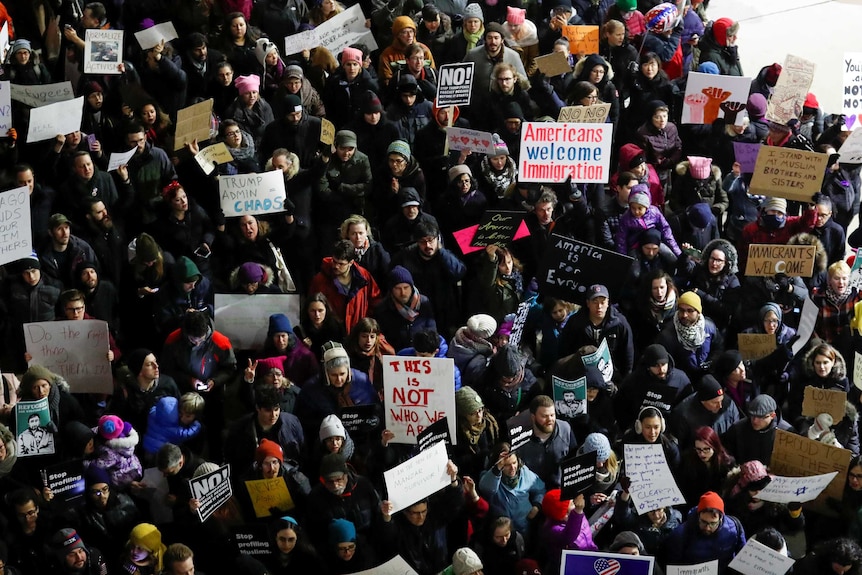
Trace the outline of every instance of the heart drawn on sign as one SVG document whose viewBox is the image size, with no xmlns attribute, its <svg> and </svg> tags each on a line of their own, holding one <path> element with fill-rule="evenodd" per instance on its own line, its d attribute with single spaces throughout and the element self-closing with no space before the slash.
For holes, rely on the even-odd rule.
<svg viewBox="0 0 862 575">
<path fill-rule="evenodd" d="M 470 137 L 466 136 L 462 136 L 460 139 L 463 144 L 466 145 L 469 143 L 470 139 Z"/>
<path fill-rule="evenodd" d="M 600 558 L 595 561 L 594 568 L 597 575 L 615 575 L 620 570 L 621 566 L 618 560 L 612 559 Z"/>
<path fill-rule="evenodd" d="M 857 118 L 857 116 L 855 115 L 847 115 L 849 116 L 845 116 L 845 124 L 849 130 L 850 129 L 851 129 Z"/>
<path fill-rule="evenodd" d="M 484 147 L 489 147 L 491 142 L 488 140 L 482 140 L 481 142 Z"/>
</svg>

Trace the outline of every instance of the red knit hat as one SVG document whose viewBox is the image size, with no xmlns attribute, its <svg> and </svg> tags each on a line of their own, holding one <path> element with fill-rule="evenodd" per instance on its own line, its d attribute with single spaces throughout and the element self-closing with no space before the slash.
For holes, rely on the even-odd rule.
<svg viewBox="0 0 862 575">
<path fill-rule="evenodd" d="M 768 67 L 764 77 L 765 82 L 768 86 L 773 87 L 776 85 L 778 78 L 782 71 L 782 67 L 779 63 L 774 63 Z"/>
<path fill-rule="evenodd" d="M 279 460 L 282 464 L 284 459 L 282 447 L 276 442 L 267 439 L 263 439 L 260 443 L 255 452 L 255 461 L 260 465 L 268 457 L 272 456 Z"/>
<path fill-rule="evenodd" d="M 552 489 L 546 493 L 542 503 L 542 511 L 547 518 L 560 522 L 565 520 L 568 513 L 571 500 L 560 500 L 561 494 L 561 489 Z"/>
<path fill-rule="evenodd" d="M 699 503 L 697 508 L 699 513 L 706 510 L 716 510 L 723 514 L 725 510 L 722 498 L 715 492 L 710 491 L 703 494 L 700 498 Z"/>
</svg>

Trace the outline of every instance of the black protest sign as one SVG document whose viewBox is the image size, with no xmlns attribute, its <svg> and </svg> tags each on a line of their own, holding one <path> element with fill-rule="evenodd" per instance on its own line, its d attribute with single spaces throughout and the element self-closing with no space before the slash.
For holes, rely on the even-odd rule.
<svg viewBox="0 0 862 575">
<path fill-rule="evenodd" d="M 552 234 L 548 242 L 538 278 L 540 291 L 543 295 L 556 297 L 568 301 L 578 303 L 585 301 L 587 289 L 594 284 L 602 284 L 608 288 L 612 300 L 617 297 L 629 274 L 633 258 L 574 239 Z"/>
<path fill-rule="evenodd" d="M 466 106 L 470 105 L 475 65 L 472 61 L 442 65 L 438 72 L 438 79 L 436 103 L 437 107 L 456 106 Z"/>
<path fill-rule="evenodd" d="M 442 417 L 435 422 L 427 427 L 421 432 L 417 434 L 417 440 L 419 452 L 423 451 L 441 440 L 446 442 L 447 448 L 452 445 L 448 422 L 446 417 Z"/>
<path fill-rule="evenodd" d="M 643 399 L 638 410 L 648 407 L 654 407 L 660 410 L 667 417 L 674 405 L 677 393 L 677 390 L 669 385 L 658 384 L 652 385 L 644 391 Z"/>
<path fill-rule="evenodd" d="M 52 505 L 66 507 L 74 506 L 83 501 L 85 487 L 83 461 L 79 459 L 69 461 L 48 467 L 42 471 L 44 485 L 53 491 Z"/>
<path fill-rule="evenodd" d="M 370 405 L 357 405 L 340 408 L 338 416 L 348 433 L 359 435 L 367 434 L 378 430 L 381 426 L 382 420 L 375 406 Z"/>
<path fill-rule="evenodd" d="M 509 345 L 517 348 L 520 344 L 529 313 L 532 305 L 536 302 L 532 299 L 520 303 L 517 309 L 509 339 Z"/>
<path fill-rule="evenodd" d="M 193 498 L 198 500 L 199 506 L 197 512 L 201 523 L 205 522 L 211 515 L 229 500 L 232 495 L 232 488 L 230 480 L 230 465 L 225 466 L 211 472 L 189 480 L 189 489 Z"/>
<path fill-rule="evenodd" d="M 560 462 L 561 475 L 561 492 L 560 497 L 561 501 L 573 499 L 591 487 L 595 481 L 597 458 L 597 452 L 593 451 L 585 454 L 572 456 L 565 459 Z"/>
<path fill-rule="evenodd" d="M 514 451 L 528 442 L 533 434 L 533 430 L 531 414 L 529 410 L 525 410 L 506 421 L 509 441 L 511 447 L 510 451 Z"/>
<path fill-rule="evenodd" d="M 239 554 L 255 557 L 268 557 L 272 552 L 267 526 L 260 524 L 246 524 L 232 529 L 232 540 Z"/>
<path fill-rule="evenodd" d="M 471 245 L 475 247 L 486 247 L 490 245 L 505 247 L 517 239 L 530 235 L 524 220 L 524 212 L 497 210 L 485 210 Z"/>
</svg>

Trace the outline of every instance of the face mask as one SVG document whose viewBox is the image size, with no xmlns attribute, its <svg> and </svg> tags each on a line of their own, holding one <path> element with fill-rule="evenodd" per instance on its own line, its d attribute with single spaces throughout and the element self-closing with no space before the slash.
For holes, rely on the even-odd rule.
<svg viewBox="0 0 862 575">
<path fill-rule="evenodd" d="M 768 229 L 778 229 L 782 227 L 785 223 L 785 215 L 775 215 L 763 214 L 761 218 L 763 225 Z"/>
<path fill-rule="evenodd" d="M 150 553 L 145 550 L 132 550 L 130 557 L 133 561 L 137 562 L 141 562 L 145 560 L 149 557 Z"/>
</svg>

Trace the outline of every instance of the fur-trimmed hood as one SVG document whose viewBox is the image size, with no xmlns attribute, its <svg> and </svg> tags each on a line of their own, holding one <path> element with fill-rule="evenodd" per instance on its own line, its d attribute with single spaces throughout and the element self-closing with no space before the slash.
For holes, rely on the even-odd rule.
<svg viewBox="0 0 862 575">
<path fill-rule="evenodd" d="M 689 173 L 690 163 L 687 159 L 678 163 L 675 168 L 677 175 L 683 176 Z M 717 181 L 721 182 L 722 174 L 720 168 L 713 163 L 711 166 L 711 178 Z"/>
<path fill-rule="evenodd" d="M 847 372 L 846 363 L 843 357 L 838 353 L 831 373 L 830 374 L 829 379 L 840 380 L 847 376 Z M 803 363 L 805 376 L 816 378 L 818 377 L 813 368 L 813 363 L 815 352 L 815 350 L 820 346 L 815 346 L 806 352 Z"/>
<path fill-rule="evenodd" d="M 261 263 L 255 262 L 259 264 L 264 271 L 265 277 L 261 285 L 265 287 L 271 287 L 275 281 L 274 273 L 271 267 Z M 241 266 L 238 266 L 232 270 L 229 277 L 229 284 L 231 289 L 234 290 L 239 289 L 240 285 L 239 277 L 238 276 Z"/>
<path fill-rule="evenodd" d="M 293 152 L 288 152 L 288 158 L 290 161 L 290 167 L 288 171 L 285 175 L 287 181 L 291 180 L 298 172 L 300 167 L 299 157 Z M 274 170 L 271 158 L 267 160 L 265 167 L 265 171 L 269 171 Z"/>
<path fill-rule="evenodd" d="M 828 264 L 828 255 L 821 241 L 815 235 L 808 233 L 800 233 L 791 237 L 788 242 L 788 245 L 809 245 L 815 247 L 815 252 L 814 267 L 813 274 L 826 271 Z"/>
<path fill-rule="evenodd" d="M 577 61 L 574 67 L 573 76 L 576 81 L 588 81 L 589 72 L 597 65 L 602 65 L 605 70 L 605 74 L 599 85 L 603 86 L 608 81 L 612 81 L 614 76 L 614 72 L 608 61 L 603 57 L 597 54 L 592 54 Z"/>
<path fill-rule="evenodd" d="M 103 445 L 114 451 L 121 452 L 125 451 L 132 452 L 139 442 L 139 433 L 133 428 L 131 428 L 128 436 L 123 437 L 123 436 L 113 439 L 103 441 Z M 98 433 L 98 428 L 96 428 L 95 433 Z"/>
<path fill-rule="evenodd" d="M 733 274 L 738 273 L 738 253 L 734 245 L 724 239 L 719 238 L 711 241 L 706 245 L 702 251 L 702 258 L 708 258 L 710 253 L 717 249 L 723 252 L 726 256 L 727 264 L 724 270 L 726 274 Z"/>
</svg>

